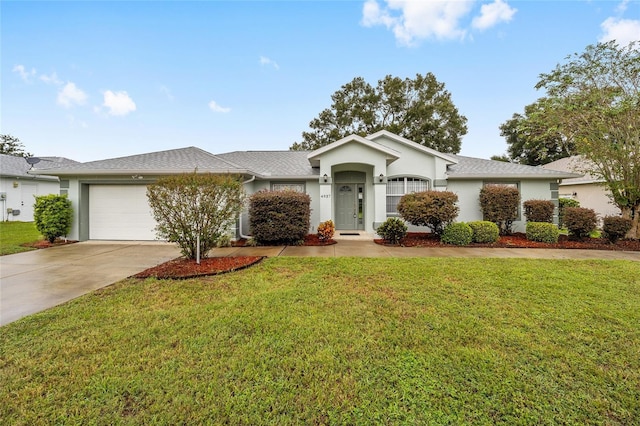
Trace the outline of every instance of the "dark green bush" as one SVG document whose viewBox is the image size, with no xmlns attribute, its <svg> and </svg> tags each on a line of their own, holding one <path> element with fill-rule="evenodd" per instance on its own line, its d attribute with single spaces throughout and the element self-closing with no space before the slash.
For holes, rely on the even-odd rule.
<svg viewBox="0 0 640 426">
<path fill-rule="evenodd" d="M 308 234 L 310 226 L 310 195 L 290 190 L 283 191 L 261 191 L 249 196 L 249 213 L 250 227 L 253 238 L 260 244 L 298 244 Z"/>
<path fill-rule="evenodd" d="M 473 231 L 471 227 L 467 224 L 462 222 L 452 223 L 445 228 L 441 238 L 441 242 L 448 244 L 457 245 L 469 245 L 472 241 L 473 235 Z"/>
<path fill-rule="evenodd" d="M 467 224 L 472 228 L 473 234 L 472 241 L 478 243 L 493 243 L 499 240 L 499 230 L 498 226 L 494 223 L 489 221 L 474 221 Z"/>
<path fill-rule="evenodd" d="M 594 210 L 592 209 L 577 207 L 566 207 L 564 210 L 564 221 L 569 233 L 569 234 L 581 239 L 589 236 L 591 232 L 595 230 L 597 225 L 597 216 Z"/>
<path fill-rule="evenodd" d="M 579 201 L 569 198 L 559 198 L 558 220 L 559 228 L 566 228 L 563 217 L 564 217 L 564 209 L 568 207 L 580 207 Z"/>
<path fill-rule="evenodd" d="M 398 243 L 406 236 L 407 232 L 407 227 L 403 220 L 398 218 L 392 217 L 389 218 L 377 228 L 376 233 L 384 239 L 384 241 L 394 244 Z"/>
<path fill-rule="evenodd" d="M 520 201 L 520 194 L 517 188 L 508 185 L 492 184 L 483 187 L 480 192 L 480 203 L 483 214 L 485 220 L 493 222 L 499 227 L 500 233 L 502 235 L 511 233 L 512 222 L 518 218 L 518 208 Z"/>
<path fill-rule="evenodd" d="M 552 223 L 546 222 L 527 222 L 526 227 L 526 236 L 528 240 L 533 241 L 549 243 L 557 243 L 559 236 L 559 230 L 557 226 Z"/>
<path fill-rule="evenodd" d="M 156 229 L 159 236 L 169 241 L 177 243 L 183 255 L 190 259 L 196 259 L 199 251 L 201 257 L 206 257 L 208 252 L 213 248 L 230 242 L 229 231 L 234 225 L 243 207 L 245 195 L 240 177 L 229 175 L 216 175 L 208 173 L 189 173 L 164 177 L 147 187 L 147 198 L 157 225 Z"/>
<path fill-rule="evenodd" d="M 619 216 L 606 216 L 603 220 L 603 237 L 608 239 L 611 243 L 615 243 L 618 239 L 624 237 L 631 228 L 633 224 L 632 219 L 626 218 Z"/>
<path fill-rule="evenodd" d="M 73 213 L 71 201 L 67 199 L 67 195 L 63 195 L 49 194 L 51 195 L 36 196 L 34 208 L 34 221 L 37 229 L 49 242 L 53 243 L 57 237 L 68 235 L 71 228 L 73 217 Z"/>
<path fill-rule="evenodd" d="M 424 191 L 404 195 L 400 200 L 397 208 L 400 215 L 404 220 L 413 225 L 418 226 L 427 226 L 435 235 L 440 235 L 445 227 L 455 219 L 459 213 L 459 209 L 456 205 L 458 199 L 457 195 L 452 192 L 446 191 Z"/>
<path fill-rule="evenodd" d="M 549 200 L 528 200 L 523 203 L 524 210 L 524 214 L 528 222 L 542 222 L 553 223 L 553 214 L 555 207 L 554 203 Z"/>
</svg>

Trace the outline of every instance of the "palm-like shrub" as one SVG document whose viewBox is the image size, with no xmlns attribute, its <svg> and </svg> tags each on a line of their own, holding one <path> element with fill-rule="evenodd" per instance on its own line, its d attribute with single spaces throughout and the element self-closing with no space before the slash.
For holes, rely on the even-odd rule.
<svg viewBox="0 0 640 426">
<path fill-rule="evenodd" d="M 376 229 L 376 233 L 383 238 L 383 240 L 389 243 L 393 244 L 397 244 L 406 236 L 407 232 L 407 227 L 403 220 L 393 217 L 389 218 L 384 222 Z"/>
</svg>

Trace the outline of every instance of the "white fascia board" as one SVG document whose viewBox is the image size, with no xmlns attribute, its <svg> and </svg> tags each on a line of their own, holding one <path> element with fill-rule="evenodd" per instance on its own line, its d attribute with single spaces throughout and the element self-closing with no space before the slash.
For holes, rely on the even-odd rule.
<svg viewBox="0 0 640 426">
<path fill-rule="evenodd" d="M 372 141 L 381 137 L 386 137 L 393 140 L 429 154 L 433 155 L 453 164 L 457 164 L 458 160 L 445 154 L 428 147 L 424 146 L 401 136 L 397 135 L 386 130 L 381 130 L 377 132 L 367 136 L 366 139 L 372 140 Z"/>
</svg>

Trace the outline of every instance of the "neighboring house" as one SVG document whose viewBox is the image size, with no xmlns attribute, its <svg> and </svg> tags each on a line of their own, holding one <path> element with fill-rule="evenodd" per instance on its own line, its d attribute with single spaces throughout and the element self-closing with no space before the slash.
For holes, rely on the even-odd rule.
<svg viewBox="0 0 640 426">
<path fill-rule="evenodd" d="M 610 197 L 610 192 L 601 180 L 587 173 L 582 176 L 563 180 L 559 188 L 559 197 L 575 199 L 579 202 L 581 207 L 593 209 L 598 215 L 600 219 L 606 216 L 614 216 L 622 214 L 620 209 L 614 205 Z M 586 167 L 584 158 L 577 156 L 571 156 L 540 166 L 546 169 L 580 173 Z"/>
<path fill-rule="evenodd" d="M 576 174 L 508 163 L 444 154 L 386 131 L 381 131 L 366 137 L 349 136 L 312 152 L 290 151 L 238 151 L 215 155 L 194 147 L 157 152 L 32 171 L 59 177 L 62 190 L 66 190 L 73 204 L 75 218 L 70 239 L 155 240 L 155 224 L 146 197 L 146 185 L 165 175 L 194 172 L 229 173 L 241 175 L 248 195 L 261 190 L 292 189 L 308 193 L 311 199 L 311 232 L 315 232 L 319 223 L 331 219 L 339 231 L 362 231 L 373 234 L 376 228 L 389 217 L 397 216 L 396 206 L 401 196 L 407 193 L 432 189 L 453 191 L 459 195 L 460 221 L 482 220 L 478 195 L 484 185 L 496 183 L 513 185 L 519 189 L 523 201 L 530 199 L 547 199 L 557 201 L 559 180 L 580 176 Z M 249 233 L 246 211 L 241 217 L 235 234 L 239 237 Z M 524 231 L 524 219 L 520 218 L 514 225 L 516 231 Z"/>
<path fill-rule="evenodd" d="M 60 194 L 60 187 L 58 177 L 47 175 L 28 174 L 31 167 L 23 157 L 0 154 L 0 205 L 2 209 L 2 221 L 33 221 L 33 209 L 35 202 L 35 195 Z M 69 165 L 75 163 L 65 158 L 57 157 L 42 157 L 39 166 L 52 167 L 64 164 Z"/>
</svg>

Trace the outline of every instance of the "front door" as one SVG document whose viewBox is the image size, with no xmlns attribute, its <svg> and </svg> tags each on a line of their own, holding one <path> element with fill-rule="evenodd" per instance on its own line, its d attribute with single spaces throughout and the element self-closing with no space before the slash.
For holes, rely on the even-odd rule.
<svg viewBox="0 0 640 426">
<path fill-rule="evenodd" d="M 343 183 L 336 185 L 336 228 L 346 230 L 357 230 L 364 229 L 364 184 Z"/>
</svg>

